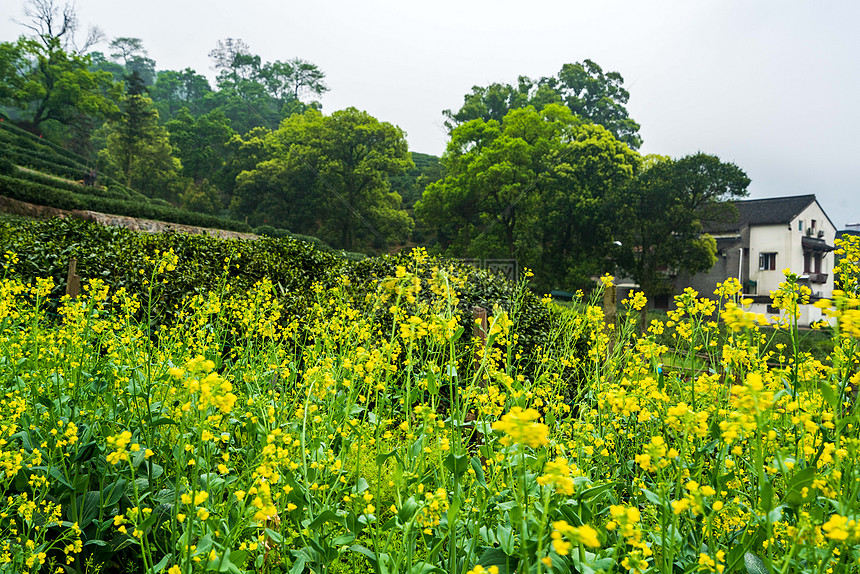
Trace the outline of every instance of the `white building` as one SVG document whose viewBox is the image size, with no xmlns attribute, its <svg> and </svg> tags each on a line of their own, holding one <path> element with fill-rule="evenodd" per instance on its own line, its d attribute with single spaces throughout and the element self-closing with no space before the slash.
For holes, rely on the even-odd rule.
<svg viewBox="0 0 860 574">
<path fill-rule="evenodd" d="M 831 297 L 834 283 L 833 272 L 834 262 L 833 245 L 837 230 L 814 196 L 810 195 L 740 201 L 735 202 L 739 215 L 736 223 L 715 225 L 704 229 L 717 240 L 717 261 L 711 271 L 690 277 L 679 277 L 675 287 L 679 290 L 688 285 L 699 291 L 700 296 L 711 296 L 717 283 L 729 277 L 737 277 L 744 287 L 744 292 L 753 300 L 752 311 L 774 317 L 781 312 L 771 306 L 770 291 L 776 291 L 784 278 L 783 270 L 787 268 L 801 276 L 801 282 L 812 290 L 811 304 L 802 306 L 800 324 L 807 325 L 823 318 L 820 310 L 811 305 L 819 299 Z"/>
</svg>

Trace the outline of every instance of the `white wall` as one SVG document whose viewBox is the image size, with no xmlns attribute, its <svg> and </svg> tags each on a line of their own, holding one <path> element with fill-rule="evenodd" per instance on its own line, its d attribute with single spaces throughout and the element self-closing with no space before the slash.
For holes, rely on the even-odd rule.
<svg viewBox="0 0 860 574">
<path fill-rule="evenodd" d="M 817 238 L 820 230 L 824 230 L 823 241 L 833 248 L 837 229 L 829 221 L 817 201 L 811 204 L 792 221 L 792 243 L 797 245 L 793 249 L 793 256 L 797 254 L 797 262 L 793 264 L 791 268 L 793 272 L 803 275 L 804 263 L 801 242 L 801 238 L 806 235 L 806 230 L 811 224 L 812 219 L 816 220 L 816 226 L 811 237 Z M 833 269 L 835 265 L 835 257 L 833 251 L 823 254 L 820 272 L 827 274 L 827 282 L 820 284 L 811 284 L 810 286 L 815 294 L 823 298 L 831 298 L 834 287 Z M 799 230 L 798 221 L 803 221 L 803 231 Z"/>
<path fill-rule="evenodd" d="M 781 225 L 751 226 L 749 243 L 750 247 L 748 266 L 750 280 L 757 282 L 756 295 L 768 295 L 771 291 L 775 291 L 784 277 L 782 270 L 787 267 L 793 270 L 798 269 L 793 252 L 794 234 L 789 232 L 787 224 L 779 224 Z M 774 270 L 759 270 L 759 256 L 763 253 L 777 253 L 776 260 L 776 266 Z M 800 249 L 800 237 L 799 234 L 796 238 L 796 249 L 800 254 L 800 271 L 802 271 L 803 258 Z"/>
</svg>

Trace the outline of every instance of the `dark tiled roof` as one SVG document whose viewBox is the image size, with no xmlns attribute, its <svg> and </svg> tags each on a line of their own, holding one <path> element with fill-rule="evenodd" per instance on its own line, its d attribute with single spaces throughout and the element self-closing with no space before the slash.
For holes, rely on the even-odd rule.
<svg viewBox="0 0 860 574">
<path fill-rule="evenodd" d="M 708 225 L 706 231 L 711 232 L 738 230 L 747 225 L 764 225 L 787 224 L 810 204 L 816 201 L 815 194 L 804 195 L 775 198 L 737 201 L 734 203 L 738 210 L 738 218 L 736 222 L 730 223 L 721 222 Z"/>
</svg>

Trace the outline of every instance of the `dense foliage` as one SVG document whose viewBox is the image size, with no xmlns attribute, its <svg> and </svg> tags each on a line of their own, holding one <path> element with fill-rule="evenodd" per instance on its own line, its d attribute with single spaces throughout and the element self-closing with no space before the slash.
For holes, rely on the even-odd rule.
<svg viewBox="0 0 860 574">
<path fill-rule="evenodd" d="M 639 124 L 629 117 L 626 107 L 630 94 L 623 86 L 623 77 L 617 72 L 606 72 L 594 61 L 587 59 L 581 62 L 564 64 L 556 76 L 542 77 L 536 81 L 526 76 L 519 76 L 516 86 L 502 83 L 494 83 L 487 86 L 474 86 L 471 92 L 464 97 L 464 105 L 456 112 L 447 109 L 443 113 L 449 119 L 446 123 L 451 131 L 458 125 L 477 119 L 501 121 L 511 110 L 531 106 L 539 111 L 549 104 L 562 104 L 582 119 L 602 126 L 632 149 L 638 149 L 643 141 L 638 134 Z"/>
<path fill-rule="evenodd" d="M 265 159 L 237 176 L 232 211 L 256 224 L 266 223 L 321 237 L 330 243 L 348 249 L 370 242 L 377 242 L 377 247 L 382 247 L 389 241 L 408 238 L 412 228 L 412 220 L 402 209 L 400 196 L 390 189 L 389 176 L 399 174 L 412 165 L 404 133 L 392 124 L 380 122 L 365 112 L 349 108 L 326 116 L 314 110 L 294 115 L 282 122 L 280 128 L 264 137 L 262 146 Z"/>
<path fill-rule="evenodd" d="M 742 170 L 734 164 L 720 161 L 717 157 L 701 153 L 674 160 L 664 157 L 646 156 L 644 167 L 629 185 L 608 200 L 616 222 L 614 236 L 621 244 L 621 248 L 611 250 L 612 258 L 619 269 L 632 279 L 649 296 L 671 292 L 671 286 L 665 269 L 679 269 L 691 274 L 707 271 L 713 266 L 716 259 L 716 244 L 714 239 L 703 231 L 706 225 L 730 220 L 738 215 L 731 201 L 746 196 L 750 180 Z"/>
</svg>

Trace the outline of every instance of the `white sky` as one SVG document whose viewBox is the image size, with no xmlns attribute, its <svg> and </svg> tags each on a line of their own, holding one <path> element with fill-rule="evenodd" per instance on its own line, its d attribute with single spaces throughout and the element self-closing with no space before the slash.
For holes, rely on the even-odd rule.
<svg viewBox="0 0 860 574">
<path fill-rule="evenodd" d="M 151 0 L 147 2 L 77 0 L 80 22 L 99 25 L 109 37 L 140 37 L 160 70 L 190 67 L 213 78 L 207 53 L 220 38 L 243 38 L 264 61 L 299 57 L 317 64 L 326 74 L 330 91 L 322 100 L 326 114 L 352 105 L 406 130 L 411 150 L 441 155 L 447 141 L 441 110 L 459 108 L 470 87 L 496 81 L 514 83 L 519 74 L 535 78 L 556 73 L 563 64 L 590 58 L 607 70 L 620 72 L 631 95 L 627 110 L 641 125 L 642 153 L 658 153 L 678 157 L 702 150 L 738 164 L 751 178 L 752 198 L 814 193 L 838 229 L 860 220 L 859 145 L 860 43 L 860 2 L 845 0 L 694 0 L 590 0 L 514 2 L 507 0 L 409 2 L 389 0 L 286 2 L 267 0 Z M 21 17 L 21 0 L 0 0 L 0 41 L 12 40 L 24 30 L 10 19 Z"/>
</svg>

